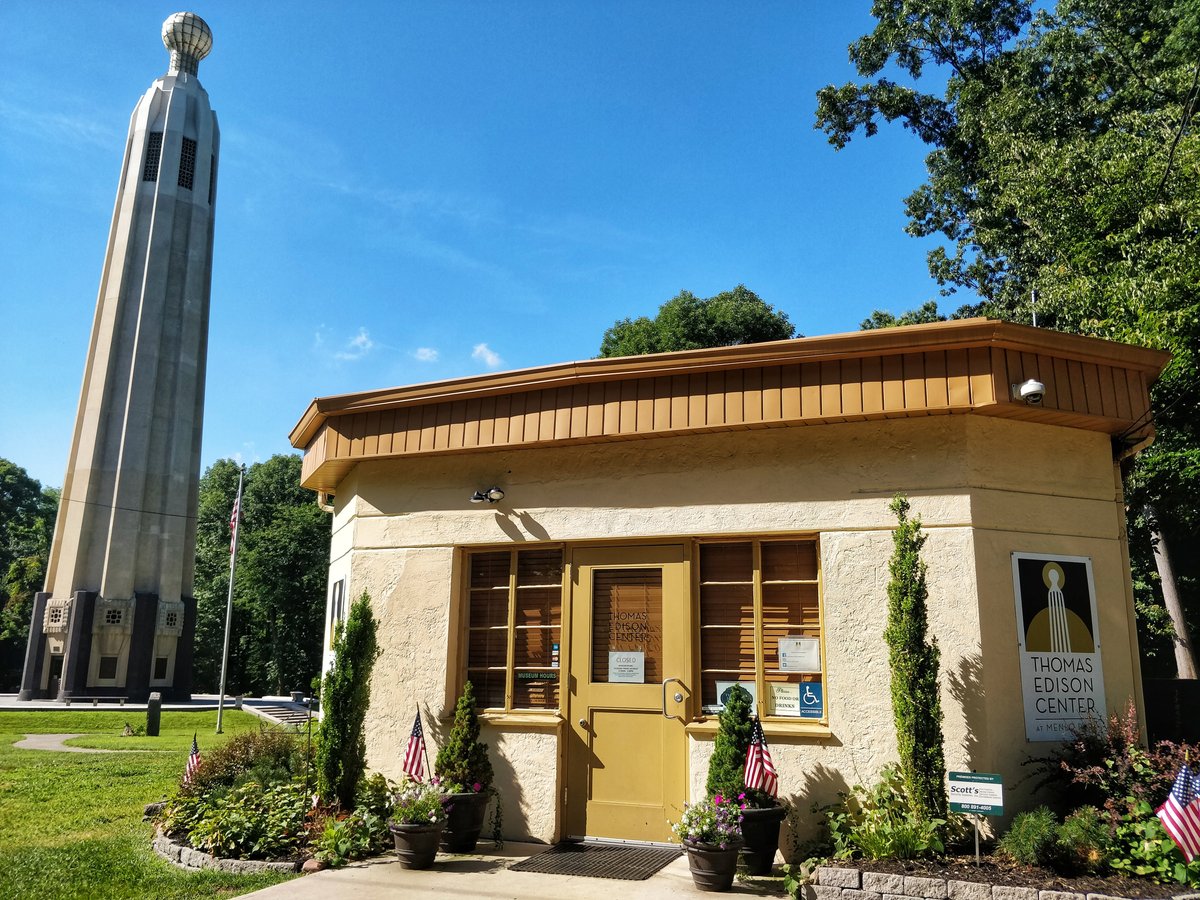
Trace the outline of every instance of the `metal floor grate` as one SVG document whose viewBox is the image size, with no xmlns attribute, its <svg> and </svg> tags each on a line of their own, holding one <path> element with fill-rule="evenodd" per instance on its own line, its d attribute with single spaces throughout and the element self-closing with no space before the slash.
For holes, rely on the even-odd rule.
<svg viewBox="0 0 1200 900">
<path fill-rule="evenodd" d="M 582 876 L 624 880 L 645 880 L 679 857 L 682 850 L 642 846 L 577 843 L 564 843 L 509 867 L 513 871 Z"/>
</svg>

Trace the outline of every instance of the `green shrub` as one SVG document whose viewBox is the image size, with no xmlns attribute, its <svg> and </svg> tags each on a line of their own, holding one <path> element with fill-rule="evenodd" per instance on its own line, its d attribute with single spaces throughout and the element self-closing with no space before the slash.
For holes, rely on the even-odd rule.
<svg viewBox="0 0 1200 900">
<path fill-rule="evenodd" d="M 944 852 L 944 846 L 940 834 L 947 820 L 918 817 L 909 800 L 907 790 L 897 766 L 888 766 L 880 774 L 880 780 L 869 789 L 857 785 L 838 803 L 819 809 L 825 816 L 825 825 L 835 858 L 847 859 L 860 856 L 870 859 L 897 858 L 913 858 Z"/>
<path fill-rule="evenodd" d="M 1055 815 L 1046 805 L 1031 811 L 1018 814 L 1013 820 L 1008 832 L 1000 839 L 998 847 L 1001 851 L 1019 864 L 1052 867 L 1059 857 L 1058 839 L 1058 823 Z"/>
<path fill-rule="evenodd" d="M 709 763 L 706 787 L 708 799 L 720 796 L 734 800 L 743 795 L 748 807 L 763 808 L 776 805 L 773 798 L 761 791 L 746 789 L 744 779 L 744 765 L 752 734 L 752 712 L 753 702 L 750 694 L 739 684 L 735 684 L 728 693 L 718 719 L 718 729 Z"/>
<path fill-rule="evenodd" d="M 898 526 L 893 536 L 894 552 L 889 562 L 888 621 L 884 636 L 889 649 L 892 700 L 901 770 L 917 818 L 946 820 L 947 815 L 942 719 L 938 684 L 940 653 L 935 639 L 927 638 L 927 609 L 926 566 L 919 554 L 927 537 L 922 533 L 920 519 L 908 519 L 909 501 L 901 495 L 896 495 L 889 507 L 898 518 Z"/>
<path fill-rule="evenodd" d="M 344 626 L 338 628 L 334 642 L 334 663 L 324 679 L 321 694 L 323 714 L 318 736 L 316 760 L 319 793 L 322 799 L 349 811 L 354 808 L 359 782 L 366 770 L 366 753 L 364 723 L 370 700 L 370 678 L 379 652 L 376 635 L 376 621 L 371 609 L 369 596 L 365 591 L 351 606 Z"/>
<path fill-rule="evenodd" d="M 486 744 L 479 741 L 480 725 L 475 712 L 475 699 L 471 682 L 467 681 L 456 706 L 454 721 L 445 745 L 440 748 L 436 756 L 435 767 L 440 782 L 447 793 L 463 793 L 485 791 L 491 787 L 494 776 Z"/>
<path fill-rule="evenodd" d="M 1100 872 L 1106 866 L 1106 856 L 1110 838 L 1104 816 L 1094 806 L 1084 806 L 1068 816 L 1057 830 L 1057 839 L 1064 865 L 1073 871 L 1094 874 Z"/>
<path fill-rule="evenodd" d="M 290 780 L 303 772 L 305 767 L 304 752 L 296 734 L 275 728 L 265 728 L 236 734 L 225 743 L 214 747 L 202 756 L 200 765 L 190 782 L 180 785 L 181 796 L 192 796 L 206 793 L 215 788 L 230 787 L 250 781 L 266 784 Z"/>
<path fill-rule="evenodd" d="M 387 850 L 392 841 L 387 825 L 387 818 L 359 805 L 353 812 L 340 816 L 329 816 L 324 819 L 321 829 L 310 846 L 316 858 L 335 868 L 345 865 L 349 861 L 377 855 Z"/>
<path fill-rule="evenodd" d="M 1147 878 L 1158 883 L 1177 883 L 1193 888 L 1200 887 L 1200 857 L 1188 865 L 1177 846 L 1165 831 L 1150 804 L 1140 800 L 1116 828 L 1108 861 L 1110 868 L 1120 874 Z"/>
<path fill-rule="evenodd" d="M 217 787 L 206 793 L 181 796 L 171 803 L 164 819 L 164 828 L 168 833 L 184 837 L 191 846 L 220 857 L 250 859 L 273 859 L 295 855 L 307 841 L 306 816 L 310 806 L 310 795 L 302 780 L 294 780 L 265 785 L 252 781 L 230 788 Z"/>
</svg>

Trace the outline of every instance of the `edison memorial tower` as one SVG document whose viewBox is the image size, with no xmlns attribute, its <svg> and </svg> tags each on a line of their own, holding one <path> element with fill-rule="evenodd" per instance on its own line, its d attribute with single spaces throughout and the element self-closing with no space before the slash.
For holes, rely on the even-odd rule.
<svg viewBox="0 0 1200 900">
<path fill-rule="evenodd" d="M 212 46 L 211 30 L 200 17 L 184 11 L 167 18 L 161 36 L 170 54 L 169 71 L 152 85 L 135 107 L 129 128 L 44 591 L 36 596 L 19 698 L 123 697 L 144 701 L 153 690 L 172 700 L 190 697 L 195 608 L 192 590 L 219 143 L 218 123 L 196 73 Z"/>
</svg>

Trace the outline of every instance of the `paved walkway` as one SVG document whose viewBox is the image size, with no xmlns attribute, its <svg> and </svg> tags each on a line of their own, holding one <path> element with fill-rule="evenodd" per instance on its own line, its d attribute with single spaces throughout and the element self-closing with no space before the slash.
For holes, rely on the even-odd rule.
<svg viewBox="0 0 1200 900">
<path fill-rule="evenodd" d="M 15 742 L 13 746 L 20 749 L 84 753 L 144 752 L 146 751 L 128 751 L 105 749 L 96 749 L 70 746 L 64 745 L 66 740 L 80 737 L 85 735 L 76 733 L 77 734 L 27 734 L 23 740 Z"/>
<path fill-rule="evenodd" d="M 381 858 L 336 869 L 330 869 L 283 883 L 243 896 L 271 900 L 356 900 L 384 896 L 398 896 L 415 900 L 426 898 L 482 898 L 486 900 L 566 900 L 603 897 L 624 900 L 659 900 L 684 895 L 711 896 L 694 888 L 685 856 L 680 858 L 645 881 L 631 881 L 510 871 L 509 865 L 548 848 L 543 845 L 508 842 L 502 850 L 470 855 L 439 855 L 431 870 L 405 870 L 393 857 Z M 731 895 L 785 897 L 785 892 L 779 879 L 751 879 L 748 883 L 735 882 Z"/>
</svg>

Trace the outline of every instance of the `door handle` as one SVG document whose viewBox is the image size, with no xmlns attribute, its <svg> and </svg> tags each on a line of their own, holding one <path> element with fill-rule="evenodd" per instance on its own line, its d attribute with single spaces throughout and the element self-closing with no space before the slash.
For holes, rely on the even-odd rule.
<svg viewBox="0 0 1200 900">
<path fill-rule="evenodd" d="M 686 721 L 682 716 L 667 714 L 667 685 L 671 682 L 676 682 L 682 688 L 686 687 L 684 683 L 681 679 L 673 677 L 667 677 L 662 683 L 662 711 L 664 718 L 671 719 L 677 719 L 682 722 Z M 677 692 L 675 696 L 676 702 L 682 701 L 682 696 Z"/>
</svg>

